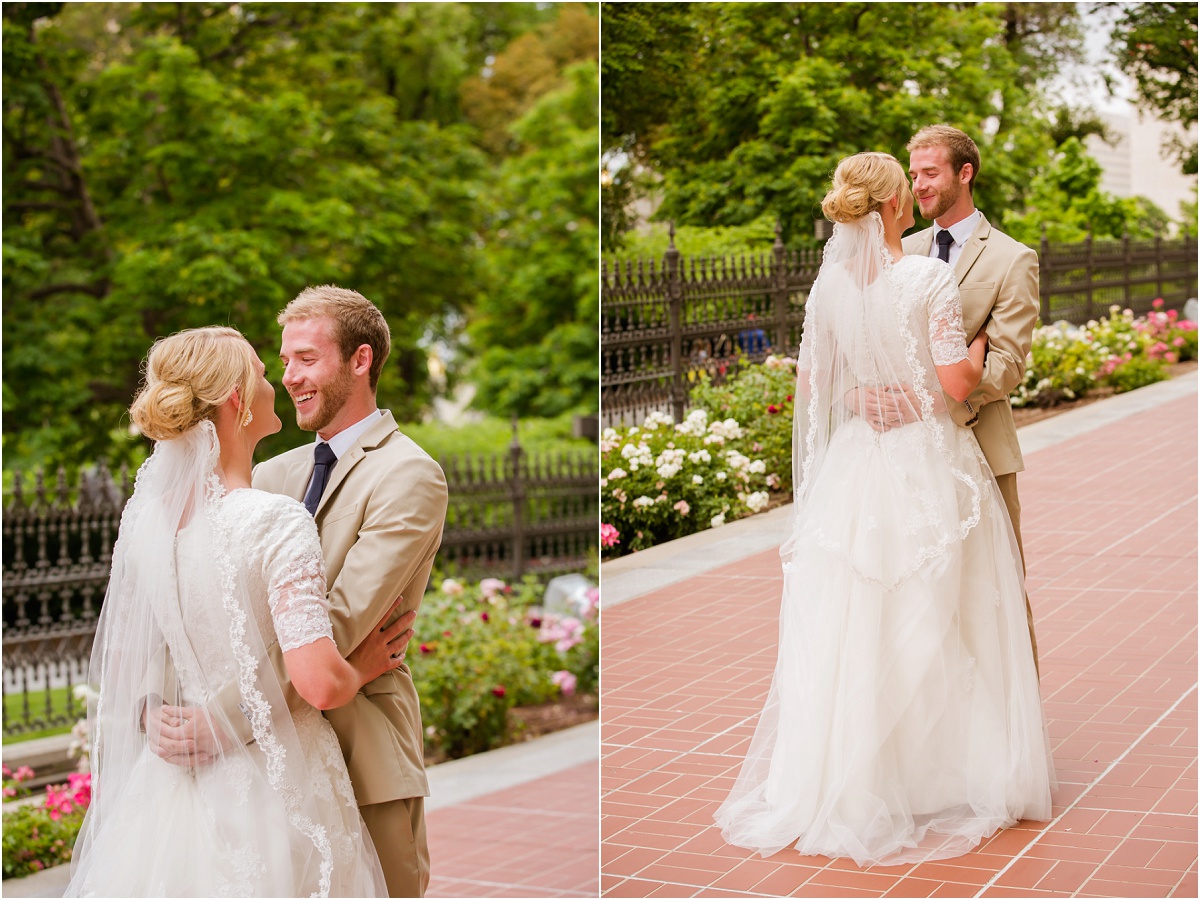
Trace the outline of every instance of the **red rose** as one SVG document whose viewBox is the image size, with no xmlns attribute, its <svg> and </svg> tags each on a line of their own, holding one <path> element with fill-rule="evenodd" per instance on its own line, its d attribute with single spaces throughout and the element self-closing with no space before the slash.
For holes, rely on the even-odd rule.
<svg viewBox="0 0 1200 900">
<path fill-rule="evenodd" d="M 500 698 L 504 697 L 506 693 L 506 689 L 502 686 L 497 686 L 492 688 L 492 694 L 497 697 Z"/>
</svg>

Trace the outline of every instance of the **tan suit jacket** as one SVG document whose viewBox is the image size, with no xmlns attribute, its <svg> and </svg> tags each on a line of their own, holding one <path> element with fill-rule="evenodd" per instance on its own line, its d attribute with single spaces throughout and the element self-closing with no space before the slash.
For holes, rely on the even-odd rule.
<svg viewBox="0 0 1200 900">
<path fill-rule="evenodd" d="M 448 498 L 445 477 L 437 463 L 399 430 L 390 412 L 385 410 L 381 419 L 373 424 L 335 464 L 315 515 L 323 550 L 334 639 L 342 655 L 348 655 L 385 613 L 398 596 L 405 598 L 399 613 L 419 608 L 441 540 Z M 348 705 L 324 713 L 338 735 L 359 806 L 429 795 L 423 763 L 423 733 L 418 697 L 407 664 L 367 684 Z M 313 469 L 313 447 L 310 443 L 280 455 L 255 467 L 253 487 L 302 500 Z M 236 710 L 237 696 L 235 684 L 220 704 L 245 743 L 253 739 L 248 720 Z M 268 653 L 293 706 L 305 703 L 291 686 L 277 644 Z"/>
<path fill-rule="evenodd" d="M 986 326 L 989 344 L 981 382 L 968 399 L 969 406 L 946 398 L 951 415 L 958 424 L 971 426 L 995 476 L 1023 471 L 1024 465 L 1008 396 L 1023 380 L 1039 308 L 1039 270 L 1036 252 L 994 228 L 983 215 L 962 249 L 954 268 L 961 296 L 965 332 L 968 343 Z M 933 227 L 903 238 L 904 253 L 928 257 L 932 243 Z"/>
</svg>

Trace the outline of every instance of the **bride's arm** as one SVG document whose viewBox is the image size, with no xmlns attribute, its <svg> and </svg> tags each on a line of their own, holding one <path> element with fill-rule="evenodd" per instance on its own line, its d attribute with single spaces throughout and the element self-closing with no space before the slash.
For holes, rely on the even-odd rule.
<svg viewBox="0 0 1200 900">
<path fill-rule="evenodd" d="M 944 392 L 960 403 L 966 399 L 978 385 L 982 376 L 986 354 L 988 339 L 986 330 L 981 330 L 979 334 L 968 347 L 968 357 L 953 364 L 935 366 L 938 378 Z"/>
<path fill-rule="evenodd" d="M 400 617 L 389 625 L 388 620 L 400 606 L 401 597 L 346 659 L 342 657 L 331 637 L 325 637 L 283 652 L 283 658 L 292 684 L 298 693 L 313 706 L 322 710 L 340 707 L 350 702 L 364 684 L 401 665 L 404 657 L 404 648 L 411 633 L 406 630 L 415 618 L 415 611 Z"/>
</svg>

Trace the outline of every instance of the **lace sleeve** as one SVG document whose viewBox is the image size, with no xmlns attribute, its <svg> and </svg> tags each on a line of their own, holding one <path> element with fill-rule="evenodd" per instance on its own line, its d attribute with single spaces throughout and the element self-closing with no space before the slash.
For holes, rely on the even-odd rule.
<svg viewBox="0 0 1200 900">
<path fill-rule="evenodd" d="M 328 605 L 323 557 L 315 522 L 303 507 L 293 501 L 280 504 L 272 521 L 267 524 L 266 548 L 264 572 L 268 588 L 268 601 L 281 650 L 292 650 L 325 637 L 333 638 Z"/>
<path fill-rule="evenodd" d="M 934 364 L 939 366 L 955 364 L 969 357 L 964 330 L 960 295 L 951 269 L 943 264 L 932 267 L 933 274 L 929 286 L 928 302 L 929 316 L 929 334 L 931 353 Z"/>
</svg>

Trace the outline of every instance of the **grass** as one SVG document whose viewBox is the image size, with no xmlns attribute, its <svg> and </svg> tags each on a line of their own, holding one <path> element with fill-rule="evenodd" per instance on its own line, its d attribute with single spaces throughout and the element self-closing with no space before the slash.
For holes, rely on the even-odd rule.
<svg viewBox="0 0 1200 900">
<path fill-rule="evenodd" d="M 488 415 L 480 421 L 467 426 L 451 427 L 439 422 L 400 424 L 400 430 L 412 439 L 436 460 L 463 453 L 489 455 L 506 454 L 512 441 L 512 426 L 510 420 Z M 574 414 L 568 413 L 555 418 L 524 419 L 518 422 L 518 438 L 526 456 L 548 453 L 596 453 L 596 446 L 591 440 L 572 438 L 571 433 Z"/>
<path fill-rule="evenodd" d="M 70 732 L 74 722 L 67 724 L 13 735 L 5 734 L 3 738 L 3 745 L 14 744 L 38 738 Z M 50 695 L 51 715 L 67 715 L 67 697 L 72 688 L 68 687 L 51 688 Z M 4 696 L 4 716 L 6 723 L 10 718 L 15 718 L 21 714 L 22 706 L 21 694 L 14 693 Z M 29 702 L 31 714 L 34 718 L 45 718 L 45 693 L 40 690 L 30 692 Z M 83 701 L 74 700 L 73 713 L 81 718 L 87 713 Z"/>
</svg>

